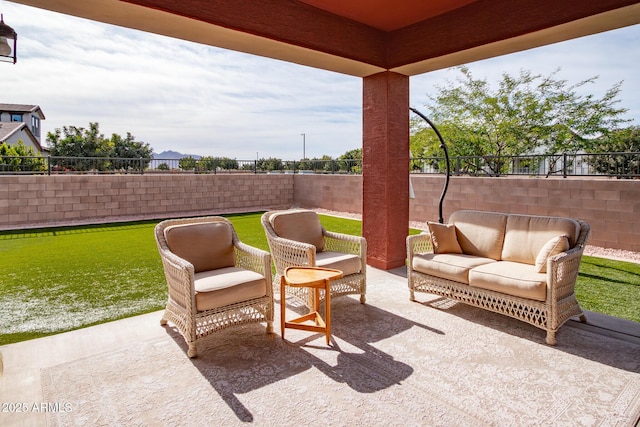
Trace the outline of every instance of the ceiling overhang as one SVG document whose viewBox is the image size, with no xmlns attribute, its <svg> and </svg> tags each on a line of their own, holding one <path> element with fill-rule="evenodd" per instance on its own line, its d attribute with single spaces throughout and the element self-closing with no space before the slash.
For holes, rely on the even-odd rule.
<svg viewBox="0 0 640 427">
<path fill-rule="evenodd" d="M 640 23 L 640 0 L 601 0 L 594 2 L 575 0 L 373 0 L 369 2 L 345 2 L 341 0 L 273 0 L 267 3 L 250 0 L 82 0 L 10 0 L 23 4 L 98 21 L 228 49 L 362 77 L 389 70 L 409 76 L 635 24 Z"/>
</svg>

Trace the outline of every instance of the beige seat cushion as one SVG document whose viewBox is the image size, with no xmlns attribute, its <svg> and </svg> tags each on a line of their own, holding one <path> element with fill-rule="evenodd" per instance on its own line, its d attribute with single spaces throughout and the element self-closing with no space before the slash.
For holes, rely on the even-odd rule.
<svg viewBox="0 0 640 427">
<path fill-rule="evenodd" d="M 221 268 L 235 266 L 235 258 L 232 237 L 232 226 L 224 222 L 209 222 L 202 223 L 178 225 L 167 227 L 164 232 L 168 247 L 173 253 L 193 264 L 196 273 Z"/>
<path fill-rule="evenodd" d="M 339 270 L 343 272 L 343 276 L 347 276 L 353 274 L 361 272 L 362 268 L 360 257 L 352 254 L 328 251 L 324 251 L 316 254 L 316 266 L 321 267 L 335 269 Z"/>
<path fill-rule="evenodd" d="M 495 263 L 496 261 L 492 259 L 462 254 L 422 254 L 414 255 L 411 267 L 415 271 L 462 283 L 469 284 L 469 270 L 478 266 L 489 263 Z"/>
<path fill-rule="evenodd" d="M 561 235 L 568 236 L 570 247 L 575 245 L 579 234 L 580 228 L 579 224 L 574 220 L 567 218 L 518 215 L 513 214 L 508 217 L 506 225 L 506 233 L 501 258 L 503 260 L 531 264 L 535 264 L 536 258 L 543 246 L 551 239 Z"/>
<path fill-rule="evenodd" d="M 505 233 L 505 227 L 508 215 L 500 213 L 479 211 L 461 210 L 453 213 L 448 222 L 456 226 L 457 239 L 464 254 L 473 255 L 496 260 L 500 260 Z"/>
<path fill-rule="evenodd" d="M 228 267 L 195 274 L 196 308 L 199 311 L 208 310 L 221 307 L 239 302 L 261 297 L 266 296 L 266 279 L 261 275 L 252 271 L 234 267 Z"/>
<path fill-rule="evenodd" d="M 458 242 L 457 238 L 455 225 L 451 224 L 443 224 L 429 221 L 427 223 L 433 248 L 435 254 L 450 253 L 461 254 L 462 250 Z"/>
<path fill-rule="evenodd" d="M 514 296 L 541 301 L 545 301 L 546 295 L 546 274 L 538 273 L 534 265 L 504 261 L 494 263 L 481 265 L 472 269 L 469 273 L 469 286 L 495 291 Z"/>
<path fill-rule="evenodd" d="M 315 246 L 317 252 L 322 252 L 325 246 L 323 233 L 321 224 L 317 213 L 307 210 L 290 210 L 275 213 L 270 216 L 269 220 L 276 234 L 280 237 L 300 242 L 311 244 Z"/>
</svg>

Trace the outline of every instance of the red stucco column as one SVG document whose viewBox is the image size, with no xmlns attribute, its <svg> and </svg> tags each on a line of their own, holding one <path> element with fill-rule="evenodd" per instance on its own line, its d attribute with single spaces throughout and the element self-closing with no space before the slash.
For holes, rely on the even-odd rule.
<svg viewBox="0 0 640 427">
<path fill-rule="evenodd" d="M 405 241 L 408 233 L 409 207 L 409 77 L 391 72 L 384 72 L 363 78 L 363 235 L 367 241 L 367 263 L 374 267 L 387 270 L 405 265 L 406 251 Z"/>
</svg>

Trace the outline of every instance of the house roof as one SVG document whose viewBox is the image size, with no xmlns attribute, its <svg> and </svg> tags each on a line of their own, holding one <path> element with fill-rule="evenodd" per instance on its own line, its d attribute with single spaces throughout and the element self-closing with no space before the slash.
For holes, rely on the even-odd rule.
<svg viewBox="0 0 640 427">
<path fill-rule="evenodd" d="M 191 0 L 177 2 L 173 0 L 86 0 L 81 2 L 64 0 L 19 0 L 23 4 L 144 31 L 362 77 L 369 76 L 387 70 L 410 76 L 635 24 L 640 23 L 640 0 L 632 0 L 378 0 L 356 1 L 334 0 L 271 0 L 265 3 L 252 0 Z"/>
<path fill-rule="evenodd" d="M 18 104 L 0 103 L 0 112 L 19 113 L 27 113 L 38 114 L 41 119 L 45 119 L 44 115 L 41 109 L 38 105 Z"/>
<path fill-rule="evenodd" d="M 38 140 L 33 134 L 30 129 L 27 123 L 21 122 L 0 122 L 0 143 L 2 143 L 9 139 L 12 136 L 20 132 L 24 132 L 39 152 L 45 151 Z"/>
</svg>

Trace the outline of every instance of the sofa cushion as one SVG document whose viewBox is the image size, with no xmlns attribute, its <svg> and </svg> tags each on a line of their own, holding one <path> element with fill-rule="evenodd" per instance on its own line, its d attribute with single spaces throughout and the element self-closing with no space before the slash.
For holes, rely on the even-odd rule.
<svg viewBox="0 0 640 427">
<path fill-rule="evenodd" d="M 316 253 L 316 266 L 325 268 L 336 269 L 342 271 L 344 276 L 359 273 L 362 269 L 362 263 L 359 256 L 352 254 L 328 251 L 323 251 L 325 252 Z"/>
<path fill-rule="evenodd" d="M 235 259 L 233 241 L 232 226 L 225 222 L 207 222 L 201 223 L 176 225 L 168 227 L 163 231 L 168 247 L 173 253 L 191 263 L 196 273 L 221 268 L 235 266 Z"/>
<path fill-rule="evenodd" d="M 536 257 L 535 261 L 535 265 L 537 272 L 542 273 L 546 273 L 547 262 L 548 258 L 561 253 L 569 249 L 569 245 L 568 236 L 563 235 L 561 236 L 557 236 L 549 240 L 545 244 L 541 249 Z"/>
<path fill-rule="evenodd" d="M 234 267 L 224 268 L 195 274 L 196 308 L 199 311 L 208 310 L 251 299 L 266 296 L 266 281 L 263 276 L 253 271 Z"/>
<path fill-rule="evenodd" d="M 315 246 L 317 252 L 322 252 L 325 246 L 322 228 L 319 218 L 316 212 L 307 210 L 289 210 L 274 213 L 270 216 L 269 220 L 276 234 L 280 237 L 300 242 L 311 244 Z"/>
<path fill-rule="evenodd" d="M 568 236 L 570 247 L 575 245 L 579 234 L 580 228 L 579 224 L 574 220 L 567 218 L 522 215 L 510 214 L 507 220 L 506 227 L 506 233 L 501 256 L 502 260 L 531 264 L 535 264 L 536 258 L 543 246 L 551 239 L 560 235 L 564 235 Z"/>
<path fill-rule="evenodd" d="M 509 295 L 541 301 L 545 301 L 546 295 L 546 274 L 538 273 L 534 265 L 505 261 L 501 261 L 493 263 L 486 264 L 473 268 L 469 273 L 469 282 L 470 286 L 495 291 Z"/>
<path fill-rule="evenodd" d="M 507 214 L 491 212 L 464 210 L 453 212 L 448 222 L 456 226 L 457 239 L 464 254 L 472 255 L 497 260 L 501 260 L 502 247 L 505 234 L 505 227 L 507 219 Z"/>
<path fill-rule="evenodd" d="M 489 258 L 485 258 L 462 254 L 436 254 L 428 253 L 426 254 L 417 254 L 413 256 L 411 268 L 416 271 L 426 274 L 467 284 L 469 283 L 469 270 L 478 266 L 489 263 L 495 263 L 496 261 Z"/>
<path fill-rule="evenodd" d="M 456 227 L 452 224 L 443 224 L 431 221 L 427 222 L 434 253 L 438 254 L 445 253 L 450 253 L 461 254 L 462 250 L 458 242 L 456 234 Z"/>
</svg>

